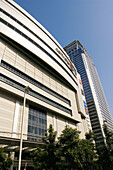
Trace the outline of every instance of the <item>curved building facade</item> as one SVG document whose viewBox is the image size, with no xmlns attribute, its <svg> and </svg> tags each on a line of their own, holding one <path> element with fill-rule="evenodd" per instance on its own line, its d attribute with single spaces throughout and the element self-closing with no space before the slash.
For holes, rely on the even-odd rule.
<svg viewBox="0 0 113 170">
<path fill-rule="evenodd" d="M 23 9 L 17 4 L 11 0 L 0 0 L 0 17 L 1 15 L 0 24 L 0 96 L 1 94 L 0 101 L 0 142 L 4 147 L 7 151 L 9 146 L 7 141 L 12 140 L 16 142 L 12 144 L 14 152 L 18 151 L 18 141 L 20 138 L 21 127 L 22 119 L 23 103 L 25 88 L 29 85 L 31 89 L 26 93 L 26 101 L 24 118 L 23 131 L 24 146 L 28 146 L 27 150 L 31 148 L 39 143 L 41 138 L 51 123 L 57 132 L 58 137 L 67 124 L 72 127 L 77 127 L 81 132 L 81 138 L 85 138 L 85 134 L 88 130 L 88 129 L 81 91 L 78 84 L 78 74 L 72 62 L 67 54 L 59 44 L 47 30 L 37 21 Z M 29 147 L 29 142 L 31 140 L 31 144 Z M 32 145 L 33 141 L 35 145 Z"/>
</svg>

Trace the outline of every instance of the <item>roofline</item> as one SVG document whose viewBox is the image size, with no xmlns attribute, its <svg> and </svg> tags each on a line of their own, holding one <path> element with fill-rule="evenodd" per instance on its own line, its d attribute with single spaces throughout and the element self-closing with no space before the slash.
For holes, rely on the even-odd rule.
<svg viewBox="0 0 113 170">
<path fill-rule="evenodd" d="M 73 42 L 69 44 L 65 47 L 64 48 L 65 51 L 67 51 L 67 47 L 68 48 L 74 44 L 77 43 L 81 46 L 85 53 L 87 53 L 87 55 L 91 57 L 88 53 L 87 51 L 80 42 L 79 40 L 74 40 Z"/>
<path fill-rule="evenodd" d="M 47 29 L 41 24 L 40 25 L 40 21 L 39 23 L 37 19 L 36 19 L 28 12 L 16 2 L 13 0 L 5 0 L 6 2 L 13 6 L 16 10 L 20 11 L 20 13 L 26 17 L 32 22 L 40 29 L 47 35 L 45 36 L 48 36 L 51 40 L 51 42 L 52 40 L 54 44 L 55 42 L 55 44 L 61 51 L 65 56 L 66 57 L 69 59 L 70 59 L 68 55 L 67 54 L 64 49 L 59 43 Z"/>
<path fill-rule="evenodd" d="M 65 47 L 64 48 L 65 50 L 74 44 L 78 42 L 78 40 L 74 40 L 73 42 L 69 44 Z"/>
<path fill-rule="evenodd" d="M 81 44 L 79 40 L 74 40 L 73 42 L 69 44 L 65 47 L 63 48 L 65 49 L 69 48 L 71 46 L 76 43 L 78 43 L 85 51 L 85 49 L 82 44 Z"/>
</svg>

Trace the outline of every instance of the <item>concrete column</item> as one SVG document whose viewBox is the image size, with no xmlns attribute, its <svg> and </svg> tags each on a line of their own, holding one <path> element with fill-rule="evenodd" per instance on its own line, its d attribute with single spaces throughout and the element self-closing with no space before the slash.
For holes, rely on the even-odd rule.
<svg viewBox="0 0 113 170">
<path fill-rule="evenodd" d="M 18 121 L 19 113 L 20 105 L 19 101 L 16 101 L 15 107 L 15 111 L 13 125 L 13 132 L 12 137 L 15 138 L 17 137 L 16 132 L 17 134 Z"/>
</svg>

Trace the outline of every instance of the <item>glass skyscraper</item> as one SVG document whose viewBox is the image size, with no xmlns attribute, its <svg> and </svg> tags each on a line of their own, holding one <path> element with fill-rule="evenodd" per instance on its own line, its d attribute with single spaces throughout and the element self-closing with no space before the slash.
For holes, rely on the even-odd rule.
<svg viewBox="0 0 113 170">
<path fill-rule="evenodd" d="M 77 69 L 78 73 L 80 74 L 83 85 L 83 87 L 87 103 L 89 114 L 91 122 L 92 128 L 96 136 L 96 143 L 99 143 L 103 141 L 104 132 L 103 131 L 103 124 L 105 121 L 107 125 L 110 130 L 113 130 L 113 121 L 107 104 L 103 90 L 100 82 L 99 77 L 94 64 L 91 57 L 84 48 L 79 41 L 75 41 L 65 47 L 64 49 L 65 49 L 67 53 L 70 57 L 74 64 Z"/>
</svg>

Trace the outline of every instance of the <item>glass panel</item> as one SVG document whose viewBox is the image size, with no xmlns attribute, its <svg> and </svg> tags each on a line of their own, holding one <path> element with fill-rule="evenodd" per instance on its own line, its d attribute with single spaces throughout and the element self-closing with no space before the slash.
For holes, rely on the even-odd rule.
<svg viewBox="0 0 113 170">
<path fill-rule="evenodd" d="M 47 113 L 44 111 L 39 109 L 39 108 L 29 105 L 29 112 L 28 127 L 28 140 L 30 140 L 41 141 L 41 137 L 44 136 L 44 135 L 47 130 Z M 43 116 L 43 120 L 42 118 Z"/>
</svg>

